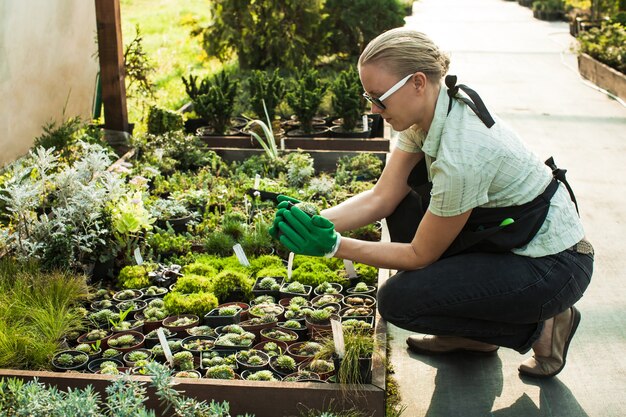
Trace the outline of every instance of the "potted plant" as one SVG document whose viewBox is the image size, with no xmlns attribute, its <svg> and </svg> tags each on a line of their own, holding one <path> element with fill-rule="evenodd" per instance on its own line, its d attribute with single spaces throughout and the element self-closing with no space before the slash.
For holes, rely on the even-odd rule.
<svg viewBox="0 0 626 417">
<path fill-rule="evenodd" d="M 346 307 L 339 311 L 339 316 L 342 318 L 368 317 L 374 318 L 374 313 L 372 309 L 367 307 Z"/>
<path fill-rule="evenodd" d="M 267 276 L 263 277 L 259 277 L 257 278 L 253 287 L 252 292 L 256 297 L 265 295 L 269 295 L 275 299 L 278 299 L 280 295 L 280 289 L 283 282 L 285 278 L 279 277 L 270 277 Z"/>
<path fill-rule="evenodd" d="M 362 88 L 358 73 L 355 69 L 342 70 L 331 85 L 333 111 L 341 119 L 341 124 L 332 126 L 330 130 L 334 136 L 350 138 L 366 138 L 371 136 L 371 130 L 369 125 L 363 126 L 361 117 L 365 110 L 365 103 L 362 96 Z"/>
<path fill-rule="evenodd" d="M 278 319 L 275 315 L 269 314 L 261 317 L 254 317 L 244 322 L 240 322 L 240 326 L 247 332 L 249 332 L 255 335 L 255 338 L 260 339 L 260 332 L 262 329 L 274 327 L 278 321 Z"/>
<path fill-rule="evenodd" d="M 158 328 L 145 333 L 144 346 L 149 349 L 159 343 L 157 332 Z M 168 329 L 164 327 L 160 327 L 163 331 L 166 338 L 172 338 L 176 335 Z"/>
<path fill-rule="evenodd" d="M 150 106 L 148 111 L 147 122 L 147 133 L 154 135 L 160 135 L 168 132 L 182 130 L 184 126 L 182 114 L 167 109 L 156 106 Z"/>
<path fill-rule="evenodd" d="M 121 352 L 127 352 L 138 348 L 143 347 L 145 338 L 143 334 L 133 331 L 126 331 L 117 333 L 110 337 L 107 342 L 109 347 L 110 347 Z"/>
<path fill-rule="evenodd" d="M 364 282 L 360 281 L 353 287 L 347 289 L 347 294 L 349 295 L 364 294 L 371 295 L 373 296 L 376 292 L 377 287 L 370 285 L 368 285 Z"/>
<path fill-rule="evenodd" d="M 209 336 L 213 337 L 217 336 L 217 334 L 214 328 L 204 325 L 200 325 L 202 326 L 196 326 L 185 330 L 188 335 L 191 336 Z"/>
<path fill-rule="evenodd" d="M 303 322 L 296 320 L 286 320 L 285 322 L 281 322 L 277 323 L 277 328 L 282 329 L 289 330 L 295 332 L 298 336 L 298 340 L 301 341 L 307 336 L 308 330 Z"/>
<path fill-rule="evenodd" d="M 115 349 L 109 348 L 105 350 L 104 350 L 102 354 L 102 358 L 107 359 L 112 359 L 121 360 L 123 356 L 123 354 Z"/>
<path fill-rule="evenodd" d="M 329 360 L 318 358 L 301 363 L 298 367 L 298 370 L 303 371 L 307 371 L 315 373 L 319 375 L 320 379 L 325 380 L 327 379 L 335 373 L 335 365 L 332 360 Z"/>
<path fill-rule="evenodd" d="M 305 317 L 306 325 L 309 331 L 310 339 L 318 339 L 326 335 L 331 332 L 331 326 L 330 319 L 334 312 L 334 310 L 326 308 L 322 308 L 314 310 L 307 313 Z"/>
<path fill-rule="evenodd" d="M 120 361 L 116 359 L 99 358 L 94 360 L 90 361 L 87 366 L 88 371 L 92 373 L 98 373 L 96 372 L 102 373 L 102 370 L 108 368 L 114 368 L 116 369 L 124 367 L 124 364 Z"/>
<path fill-rule="evenodd" d="M 316 373 L 305 370 L 298 370 L 298 371 L 285 376 L 282 381 L 289 382 L 320 382 L 320 376 Z"/>
<path fill-rule="evenodd" d="M 246 380 L 251 381 L 279 382 L 281 379 L 270 370 L 262 370 L 254 372 L 246 370 L 241 372 L 241 377 Z"/>
<path fill-rule="evenodd" d="M 343 357 L 339 358 L 335 351 L 335 345 L 332 338 L 328 338 L 323 342 L 323 346 L 316 356 L 316 358 L 327 358 L 332 360 L 337 370 L 337 381 L 343 384 L 356 384 L 371 383 L 371 377 L 372 359 L 375 347 L 375 340 L 373 336 L 367 332 L 357 331 L 344 331 L 344 339 L 345 353 Z"/>
<path fill-rule="evenodd" d="M 291 81 L 289 90 L 286 95 L 286 99 L 289 106 L 294 111 L 300 128 L 286 132 L 287 136 L 304 136 L 321 135 L 327 132 L 328 128 L 324 126 L 322 127 L 313 127 L 313 119 L 316 114 L 323 99 L 328 86 L 326 82 L 321 79 L 316 69 L 304 65 L 297 73 L 295 79 Z"/>
<path fill-rule="evenodd" d="M 563 20 L 564 6 L 563 0 L 537 0 L 532 3 L 533 16 L 538 19 L 548 21 Z"/>
<path fill-rule="evenodd" d="M 194 111 L 208 122 L 207 128 L 199 128 L 198 132 L 200 136 L 215 135 L 236 134 L 239 132 L 232 128 L 231 118 L 234 110 L 234 104 L 237 93 L 238 83 L 226 71 L 222 70 L 207 80 L 208 88 L 205 93 L 197 95 L 194 101 Z"/>
<path fill-rule="evenodd" d="M 73 349 L 75 350 L 86 353 L 89 355 L 90 360 L 96 359 L 101 356 L 102 352 L 100 345 L 100 341 L 99 340 L 92 344 L 84 343 L 79 344 Z"/>
<path fill-rule="evenodd" d="M 197 326 L 200 320 L 197 315 L 189 314 L 185 314 L 181 315 L 173 316 L 167 318 L 163 320 L 163 326 L 168 329 L 174 334 L 178 335 L 182 335 L 185 329 Z"/>
<path fill-rule="evenodd" d="M 205 376 L 206 378 L 211 379 L 232 380 L 236 379 L 236 375 L 234 370 L 231 366 L 224 364 L 219 365 L 211 366 L 206 369 Z"/>
<path fill-rule="evenodd" d="M 168 292 L 168 288 L 162 287 L 152 285 L 148 287 L 140 289 L 143 293 L 145 298 L 162 297 Z"/>
<path fill-rule="evenodd" d="M 308 300 L 311 297 L 312 287 L 308 285 L 305 285 L 297 281 L 292 282 L 287 284 L 283 284 L 280 290 L 280 298 L 289 298 L 293 297 L 298 296 L 302 297 Z"/>
<path fill-rule="evenodd" d="M 261 351 L 253 349 L 247 350 L 241 350 L 235 354 L 237 365 L 239 370 L 243 371 L 247 370 L 255 372 L 266 368 L 269 364 L 269 356 L 265 353 Z"/>
<path fill-rule="evenodd" d="M 347 296 L 342 299 L 342 304 L 347 307 L 365 307 L 374 309 L 376 305 L 376 300 L 374 297 L 367 295 L 353 295 L 351 296 Z"/>
<path fill-rule="evenodd" d="M 297 333 L 293 331 L 285 329 L 280 329 L 276 327 L 270 328 L 262 329 L 260 333 L 261 339 L 263 341 L 284 342 L 288 345 L 293 343 L 297 341 L 299 337 Z"/>
<path fill-rule="evenodd" d="M 94 329 L 86 333 L 85 333 L 78 337 L 77 342 L 80 344 L 85 343 L 90 344 L 94 344 L 99 343 L 102 349 L 107 349 L 107 341 L 111 334 L 105 330 L 101 329 Z"/>
<path fill-rule="evenodd" d="M 245 332 L 241 334 L 232 333 L 228 333 L 221 335 L 216 339 L 214 349 L 217 350 L 241 350 L 248 349 L 252 346 L 255 339 L 255 335 L 249 332 Z"/>
<path fill-rule="evenodd" d="M 186 370 L 184 371 L 179 371 L 174 374 L 175 379 L 176 378 L 183 378 L 200 379 L 201 375 L 199 371 L 195 370 Z"/>
<path fill-rule="evenodd" d="M 180 351 L 173 355 L 174 368 L 181 371 L 192 370 L 195 368 L 194 361 L 194 357 L 192 353 L 188 351 Z"/>
<path fill-rule="evenodd" d="M 250 104 L 251 108 L 258 118 L 263 118 L 266 114 L 270 124 L 272 125 L 276 117 L 276 109 L 283 99 L 286 91 L 284 79 L 280 76 L 278 68 L 272 72 L 256 70 L 253 70 L 248 80 L 248 84 L 250 93 Z"/>
<path fill-rule="evenodd" d="M 322 308 L 329 304 L 337 304 L 341 302 L 344 297 L 340 294 L 324 294 L 314 297 L 311 301 L 311 306 L 314 308 Z"/>
<path fill-rule="evenodd" d="M 155 361 L 162 363 L 164 363 L 166 359 L 163 347 L 159 342 L 150 348 L 150 351 Z M 168 339 L 167 344 L 172 354 L 181 351 L 182 347 L 182 339 Z"/>
<path fill-rule="evenodd" d="M 167 229 L 168 225 L 177 233 L 184 233 L 187 229 L 187 224 L 194 218 L 193 214 L 189 209 L 184 201 L 171 198 L 159 198 L 151 202 L 149 208 L 151 215 L 157 219 L 156 225 L 162 229 Z"/>
<path fill-rule="evenodd" d="M 162 307 L 149 306 L 143 310 L 143 314 L 139 316 L 143 321 L 143 326 L 144 332 L 149 333 L 158 328 L 162 326 L 163 320 L 169 316 L 166 309 Z"/>
<path fill-rule="evenodd" d="M 301 362 L 305 361 L 310 360 L 322 349 L 322 345 L 320 343 L 312 341 L 306 341 L 302 342 L 297 342 L 289 346 L 287 350 L 287 353 L 294 358 L 297 362 Z"/>
<path fill-rule="evenodd" d="M 286 342 L 275 340 L 266 340 L 260 342 L 253 346 L 253 349 L 259 350 L 265 352 L 270 358 L 281 354 L 285 353 L 288 346 Z"/>
<path fill-rule="evenodd" d="M 85 369 L 89 361 L 89 357 L 86 353 L 70 349 L 71 350 L 66 350 L 55 353 L 51 361 L 52 366 L 55 371 L 62 372 L 71 370 L 76 371 L 80 370 Z"/>
<path fill-rule="evenodd" d="M 134 367 L 136 363 L 143 360 L 147 361 L 151 359 L 154 353 L 150 350 L 142 348 L 130 351 L 123 353 L 123 361 L 127 367 Z"/>
<path fill-rule="evenodd" d="M 240 316 L 241 308 L 233 305 L 234 306 L 229 306 L 216 308 L 212 310 L 204 316 L 204 324 L 211 327 L 216 327 L 223 326 L 229 324 L 236 324 L 240 322 Z"/>
<path fill-rule="evenodd" d="M 216 338 L 208 336 L 190 336 L 182 340 L 181 345 L 183 349 L 189 351 L 193 353 L 198 353 L 210 350 L 214 347 Z"/>
<path fill-rule="evenodd" d="M 128 289 L 124 290 L 120 290 L 122 291 L 117 292 L 113 295 L 113 299 L 118 302 L 125 301 L 132 301 L 139 300 L 142 298 L 143 294 L 140 290 L 134 289 Z"/>
<path fill-rule="evenodd" d="M 269 365 L 272 371 L 283 377 L 284 377 L 295 372 L 297 368 L 297 364 L 294 358 L 290 356 L 284 355 L 272 356 L 269 361 Z"/>
<path fill-rule="evenodd" d="M 284 311 L 284 307 L 278 304 L 266 302 L 261 302 L 263 303 L 251 305 L 249 313 L 251 317 L 262 317 L 268 315 L 272 315 L 280 318 Z"/>
<path fill-rule="evenodd" d="M 340 294 L 343 290 L 343 286 L 338 283 L 333 283 L 325 281 L 314 288 L 314 294 L 317 296 L 325 294 Z"/>
</svg>

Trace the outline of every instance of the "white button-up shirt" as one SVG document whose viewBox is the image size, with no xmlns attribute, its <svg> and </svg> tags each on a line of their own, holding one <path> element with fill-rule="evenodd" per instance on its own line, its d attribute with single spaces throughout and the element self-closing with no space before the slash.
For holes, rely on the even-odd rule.
<svg viewBox="0 0 626 417">
<path fill-rule="evenodd" d="M 458 215 L 476 207 L 494 208 L 520 205 L 531 201 L 544 191 L 552 179 L 551 171 L 525 144 L 511 128 L 493 114 L 496 124 L 489 130 L 466 104 L 455 99 L 450 114 L 447 114 L 449 99 L 446 87 L 442 84 L 431 125 L 427 134 L 415 127 L 410 128 L 400 133 L 396 145 L 400 149 L 407 152 L 424 152 L 429 178 L 433 184 L 429 209 L 435 215 L 446 217 Z M 537 234 L 526 246 L 512 250 L 516 254 L 533 257 L 539 257 L 557 253 L 572 246 L 584 237 L 584 231 L 574 205 L 564 185 L 560 185 L 552 199 L 547 217 Z"/>
</svg>

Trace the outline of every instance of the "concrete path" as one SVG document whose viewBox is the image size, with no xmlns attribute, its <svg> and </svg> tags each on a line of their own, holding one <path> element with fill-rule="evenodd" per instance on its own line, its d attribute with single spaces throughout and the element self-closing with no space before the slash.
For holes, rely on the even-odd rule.
<svg viewBox="0 0 626 417">
<path fill-rule="evenodd" d="M 606 95 L 589 87 L 578 75 L 576 57 L 570 49 L 574 42 L 565 22 L 549 23 L 534 19 L 530 10 L 512 1 L 496 0 L 420 0 L 414 4 L 414 15 L 407 19 L 407 26 L 424 32 L 452 56 L 451 72 L 480 93 L 488 107 L 516 129 L 538 155 L 545 158 L 553 155 L 558 165 L 568 169 L 568 179 L 575 190 L 587 236 L 596 249 L 596 266 L 591 286 L 578 305 L 582 313 L 582 322 L 570 348 L 567 366 L 557 378 L 539 383 L 518 377 L 517 366 L 526 357 L 507 349 L 502 349 L 492 358 L 465 356 L 429 357 L 412 354 L 406 350 L 405 339 L 410 333 L 389 325 L 392 342 L 392 360 L 406 407 L 405 417 L 481 416 L 516 417 L 552 416 L 626 416 L 626 208 L 626 108 Z"/>
</svg>

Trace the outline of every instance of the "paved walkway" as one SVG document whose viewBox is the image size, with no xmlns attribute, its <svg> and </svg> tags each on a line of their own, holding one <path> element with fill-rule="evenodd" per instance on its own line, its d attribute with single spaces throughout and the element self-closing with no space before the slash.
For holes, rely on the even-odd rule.
<svg viewBox="0 0 626 417">
<path fill-rule="evenodd" d="M 427 357 L 411 354 L 406 350 L 405 339 L 409 333 L 390 325 L 392 340 L 392 357 L 404 402 L 408 407 L 404 417 L 483 416 L 533 417 L 538 416 L 626 416 L 626 108 L 585 84 L 578 75 L 576 57 L 570 50 L 573 41 L 564 22 L 549 23 L 535 20 L 530 9 L 519 6 L 516 2 L 500 0 L 420 0 L 415 3 L 413 16 L 407 19 L 407 26 L 425 32 L 452 56 L 451 72 L 480 93 L 488 107 L 513 126 L 539 155 L 546 158 L 553 155 L 558 165 L 568 169 L 568 178 L 577 195 L 587 236 L 596 249 L 596 267 L 592 283 L 585 296 L 578 304 L 582 314 L 582 321 L 569 353 L 567 366 L 557 378 L 541 382 L 522 380 L 517 374 L 517 366 L 526 356 L 501 348 L 497 356 L 485 359 L 465 356 Z"/>
</svg>

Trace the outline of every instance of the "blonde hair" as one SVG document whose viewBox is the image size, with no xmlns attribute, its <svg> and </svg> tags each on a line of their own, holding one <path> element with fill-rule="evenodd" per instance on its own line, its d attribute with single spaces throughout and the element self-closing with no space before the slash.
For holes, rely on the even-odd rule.
<svg viewBox="0 0 626 417">
<path fill-rule="evenodd" d="M 358 63 L 359 68 L 367 64 L 379 64 L 392 74 L 402 77 L 412 73 L 421 72 L 425 73 L 430 82 L 438 83 L 448 70 L 450 62 L 449 56 L 442 51 L 424 33 L 404 28 L 395 28 L 379 35 L 368 44 L 360 56 Z"/>
</svg>

